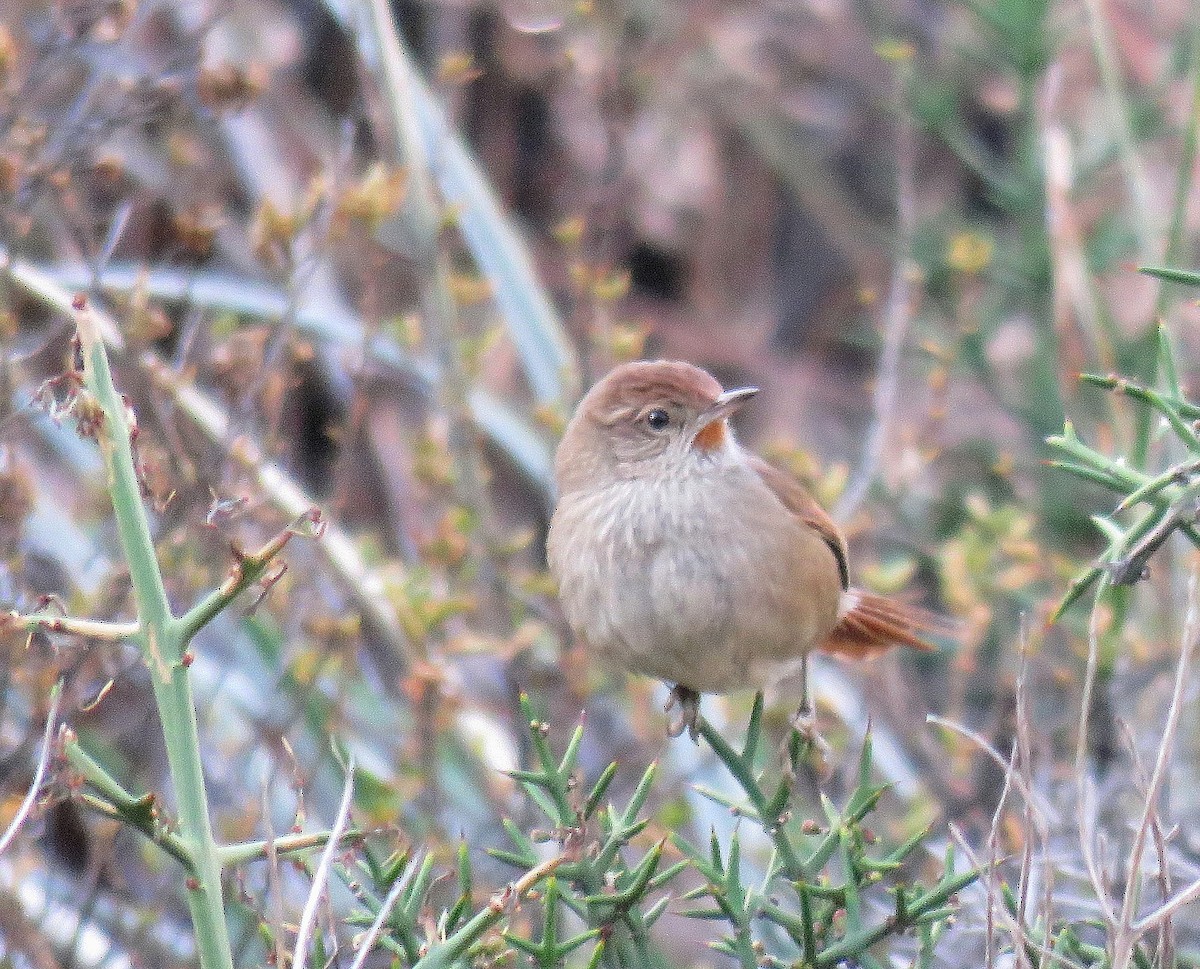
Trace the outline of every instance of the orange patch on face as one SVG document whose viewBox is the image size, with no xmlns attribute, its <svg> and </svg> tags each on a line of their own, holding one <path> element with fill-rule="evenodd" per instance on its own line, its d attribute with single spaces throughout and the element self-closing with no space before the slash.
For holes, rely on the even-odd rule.
<svg viewBox="0 0 1200 969">
<path fill-rule="evenodd" d="M 724 444 L 726 432 L 726 423 L 723 417 L 712 421 L 698 432 L 694 440 L 694 445 L 702 451 L 706 452 L 715 450 Z"/>
</svg>

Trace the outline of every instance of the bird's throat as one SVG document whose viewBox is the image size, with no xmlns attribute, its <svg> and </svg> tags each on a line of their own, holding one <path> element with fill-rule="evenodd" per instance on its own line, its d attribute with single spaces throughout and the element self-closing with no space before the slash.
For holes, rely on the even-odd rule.
<svg viewBox="0 0 1200 969">
<path fill-rule="evenodd" d="M 694 446 L 701 451 L 707 453 L 717 450 L 725 443 L 726 435 L 726 422 L 724 418 L 719 418 L 710 422 L 697 433 L 694 439 Z"/>
</svg>

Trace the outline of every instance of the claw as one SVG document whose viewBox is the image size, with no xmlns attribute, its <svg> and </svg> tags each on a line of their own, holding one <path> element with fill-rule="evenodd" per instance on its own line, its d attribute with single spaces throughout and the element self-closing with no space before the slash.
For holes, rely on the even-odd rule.
<svg viewBox="0 0 1200 969">
<path fill-rule="evenodd" d="M 780 752 L 785 774 L 792 780 L 795 776 L 796 769 L 803 760 L 821 781 L 827 779 L 831 775 L 832 748 L 819 731 L 814 709 L 807 701 L 808 696 L 790 720 L 790 729 L 785 736 Z"/>
<path fill-rule="evenodd" d="M 791 729 L 799 733 L 802 739 L 809 741 L 819 736 L 815 714 L 811 705 L 807 704 L 800 706 L 790 719 L 789 725 Z"/>
<path fill-rule="evenodd" d="M 697 691 L 677 683 L 671 691 L 663 711 L 669 713 L 677 704 L 680 708 L 680 717 L 669 723 L 667 730 L 669 737 L 679 737 L 686 728 L 691 739 L 698 744 L 698 735 L 700 716 L 699 705 L 701 696 Z"/>
</svg>

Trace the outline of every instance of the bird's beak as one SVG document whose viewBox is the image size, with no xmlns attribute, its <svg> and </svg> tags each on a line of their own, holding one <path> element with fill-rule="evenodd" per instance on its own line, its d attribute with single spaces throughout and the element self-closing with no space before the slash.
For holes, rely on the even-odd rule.
<svg viewBox="0 0 1200 969">
<path fill-rule="evenodd" d="M 700 429 L 692 440 L 693 446 L 706 453 L 720 449 L 726 441 L 726 424 L 723 420 L 758 393 L 757 388 L 742 388 L 721 393 L 700 415 Z"/>
<path fill-rule="evenodd" d="M 717 420 L 729 416 L 758 393 L 758 388 L 746 387 L 723 392 L 715 400 L 701 415 L 703 423 L 706 426 Z"/>
</svg>

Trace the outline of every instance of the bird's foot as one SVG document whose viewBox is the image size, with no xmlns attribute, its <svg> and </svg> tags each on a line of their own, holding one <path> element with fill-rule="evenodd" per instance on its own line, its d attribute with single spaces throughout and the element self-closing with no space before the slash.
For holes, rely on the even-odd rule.
<svg viewBox="0 0 1200 969">
<path fill-rule="evenodd" d="M 799 734 L 802 739 L 809 740 L 819 735 L 816 722 L 815 710 L 806 697 L 790 720 L 789 724 L 792 730 Z"/>
<path fill-rule="evenodd" d="M 790 721 L 790 728 L 783 742 L 781 753 L 785 773 L 794 779 L 796 770 L 802 762 L 813 770 L 818 778 L 828 777 L 831 761 L 831 747 L 819 731 L 814 708 L 806 698 Z"/>
<path fill-rule="evenodd" d="M 699 704 L 701 696 L 697 691 L 677 683 L 672 689 L 664 709 L 668 713 L 678 705 L 680 709 L 680 718 L 670 721 L 667 732 L 670 737 L 679 737 L 686 728 L 691 739 L 698 744 L 698 734 L 700 718 Z"/>
</svg>

